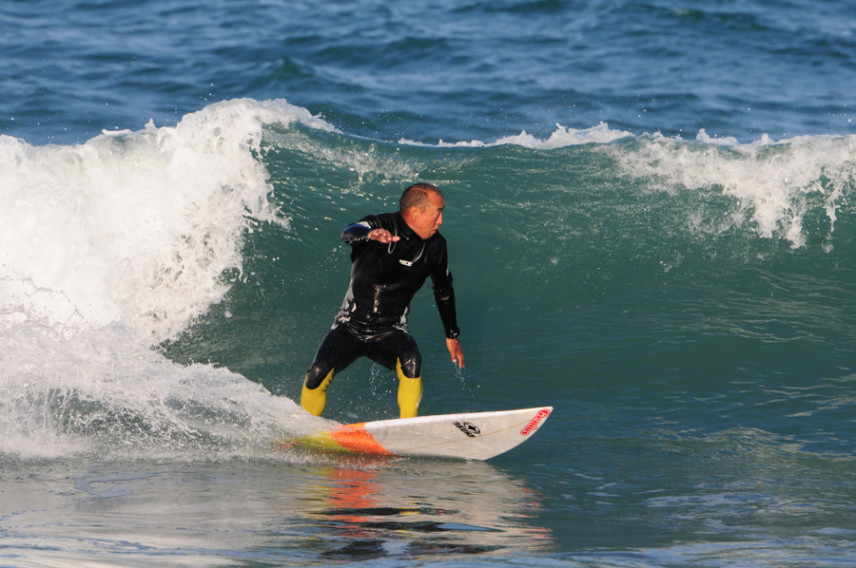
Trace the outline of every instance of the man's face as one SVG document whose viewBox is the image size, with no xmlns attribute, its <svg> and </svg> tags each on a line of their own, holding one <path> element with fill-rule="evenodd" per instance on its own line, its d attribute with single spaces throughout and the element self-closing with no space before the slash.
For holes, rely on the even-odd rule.
<svg viewBox="0 0 856 568">
<path fill-rule="evenodd" d="M 435 192 L 428 193 L 428 204 L 422 209 L 415 207 L 411 207 L 408 211 L 405 219 L 408 225 L 419 237 L 425 240 L 434 235 L 443 222 L 443 212 L 445 204 L 443 198 Z"/>
</svg>

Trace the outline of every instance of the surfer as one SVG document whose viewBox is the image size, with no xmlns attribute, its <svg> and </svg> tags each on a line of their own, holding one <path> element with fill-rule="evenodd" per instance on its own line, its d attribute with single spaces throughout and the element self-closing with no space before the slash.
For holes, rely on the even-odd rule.
<svg viewBox="0 0 856 568">
<path fill-rule="evenodd" d="M 437 231 L 443 221 L 445 203 L 439 188 L 427 183 L 418 183 L 406 188 L 400 199 L 398 212 L 367 216 L 346 228 L 342 235 L 343 241 L 351 246 L 351 279 L 345 298 L 331 328 L 323 340 L 305 377 L 300 405 L 311 414 L 320 416 L 326 407 L 326 392 L 336 372 L 343 370 L 359 357 L 364 356 L 388 368 L 396 370 L 399 379 L 398 404 L 402 418 L 417 416 L 422 393 L 421 356 L 416 343 L 407 328 L 407 316 L 412 298 L 430 275 L 435 299 L 445 331 L 446 345 L 452 361 L 460 367 L 464 367 L 464 356 L 459 339 L 452 276 L 448 269 L 446 239 Z"/>
</svg>

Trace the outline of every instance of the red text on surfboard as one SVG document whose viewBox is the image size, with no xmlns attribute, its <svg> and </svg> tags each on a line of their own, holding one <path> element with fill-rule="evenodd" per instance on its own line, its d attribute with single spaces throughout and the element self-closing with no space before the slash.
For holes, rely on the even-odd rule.
<svg viewBox="0 0 856 568">
<path fill-rule="evenodd" d="M 527 424 L 519 433 L 523 436 L 527 436 L 536 430 L 538 426 L 543 420 L 549 416 L 550 410 L 546 409 L 542 409 Z"/>
</svg>

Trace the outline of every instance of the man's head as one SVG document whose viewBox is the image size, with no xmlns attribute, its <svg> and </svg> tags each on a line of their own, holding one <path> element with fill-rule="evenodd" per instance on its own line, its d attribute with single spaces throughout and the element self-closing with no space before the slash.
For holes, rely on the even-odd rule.
<svg viewBox="0 0 856 568">
<path fill-rule="evenodd" d="M 426 183 L 417 183 L 407 188 L 403 193 L 400 199 L 400 211 L 409 227 L 422 239 L 427 239 L 434 235 L 443 221 L 444 200 L 441 192 L 436 186 Z"/>
</svg>

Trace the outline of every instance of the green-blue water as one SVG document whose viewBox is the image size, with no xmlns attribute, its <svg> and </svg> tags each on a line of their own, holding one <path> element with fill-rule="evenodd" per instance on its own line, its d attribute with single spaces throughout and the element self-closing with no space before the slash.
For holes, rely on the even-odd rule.
<svg viewBox="0 0 856 568">
<path fill-rule="evenodd" d="M 0 26 L 17 30 L 17 46 L 0 74 L 9 95 L 0 110 L 0 566 L 533 566 L 838 566 L 856 561 L 854 414 L 856 307 L 856 150 L 846 98 L 852 31 L 826 2 L 675 7 L 655 2 L 519 2 L 412 5 L 250 3 L 238 18 L 227 5 L 181 1 L 137 8 L 73 2 L 56 13 L 37 10 L 39 2 L 0 7 Z M 414 300 L 409 325 L 423 352 L 424 414 L 554 405 L 554 415 L 531 441 L 488 463 L 429 460 L 351 460 L 279 451 L 271 441 L 320 426 L 295 405 L 304 372 L 346 292 L 349 262 L 340 231 L 366 214 L 394 210 L 402 189 L 417 179 L 439 184 L 446 197 L 445 225 L 467 366 L 459 372 L 450 361 L 428 287 Z M 331 388 L 326 418 L 353 422 L 394 416 L 396 383 L 391 372 L 361 360 L 339 375 Z M 400 85 L 420 80 L 423 87 L 406 96 Z"/>
</svg>

